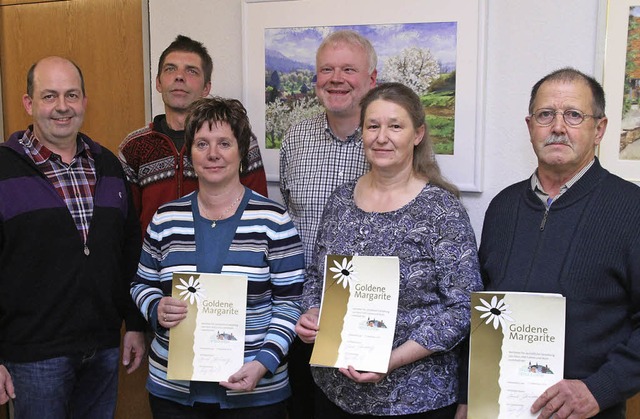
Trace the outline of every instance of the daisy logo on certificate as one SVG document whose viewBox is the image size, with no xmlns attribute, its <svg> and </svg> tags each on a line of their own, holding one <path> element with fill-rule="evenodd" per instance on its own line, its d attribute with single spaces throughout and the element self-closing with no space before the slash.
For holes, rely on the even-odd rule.
<svg viewBox="0 0 640 419">
<path fill-rule="evenodd" d="M 344 257 L 341 263 L 336 260 L 333 260 L 334 266 L 329 268 L 330 271 L 334 273 L 333 278 L 337 280 L 336 282 L 338 285 L 342 283 L 343 288 L 347 288 L 348 285 L 350 289 L 358 280 L 356 271 L 351 258 Z"/>
<path fill-rule="evenodd" d="M 194 276 L 190 276 L 186 282 L 183 278 L 179 278 L 181 284 L 176 285 L 177 289 L 181 290 L 180 295 L 184 301 L 188 300 L 191 305 L 193 305 L 195 300 L 198 304 L 206 297 L 202 285 L 198 279 L 194 278 Z"/>
<path fill-rule="evenodd" d="M 498 300 L 497 296 L 494 295 L 489 303 L 481 297 L 480 299 L 481 305 L 473 307 L 477 310 L 484 313 L 480 317 L 480 319 L 487 319 L 485 323 L 486 324 L 493 322 L 493 327 L 497 330 L 500 325 L 503 331 L 507 328 L 507 322 L 514 322 L 514 320 L 508 315 L 512 313 L 508 304 L 502 299 Z"/>
</svg>

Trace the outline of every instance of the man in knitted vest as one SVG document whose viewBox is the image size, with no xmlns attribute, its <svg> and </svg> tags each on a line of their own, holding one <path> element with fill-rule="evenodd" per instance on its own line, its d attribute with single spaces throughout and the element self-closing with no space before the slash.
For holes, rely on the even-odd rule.
<svg viewBox="0 0 640 419">
<path fill-rule="evenodd" d="M 530 178 L 506 188 L 493 199 L 486 213 L 479 254 L 484 283 L 488 290 L 560 293 L 566 298 L 565 378 L 547 389 L 531 406 L 531 412 L 542 418 L 584 418 L 591 417 L 624 419 L 625 401 L 640 390 L 640 188 L 610 173 L 600 165 L 594 150 L 603 138 L 607 125 L 604 91 L 596 80 L 572 68 L 565 68 L 550 73 L 533 86 L 526 119 L 532 144 L 539 165 Z"/>
<path fill-rule="evenodd" d="M 174 41 L 164 50 L 159 59 L 156 81 L 156 89 L 162 96 L 165 114 L 157 115 L 150 124 L 127 135 L 119 147 L 119 158 L 130 183 L 134 198 L 134 203 L 138 211 L 143 235 L 153 215 L 161 205 L 194 191 L 197 186 L 196 174 L 184 148 L 184 124 L 189 107 L 196 100 L 209 95 L 211 88 L 211 79 L 213 68 L 212 58 L 203 44 L 183 35 L 178 35 Z M 241 165 L 240 174 L 241 181 L 244 185 L 267 197 L 267 182 L 260 151 L 257 141 L 252 140 L 247 158 Z"/>
</svg>

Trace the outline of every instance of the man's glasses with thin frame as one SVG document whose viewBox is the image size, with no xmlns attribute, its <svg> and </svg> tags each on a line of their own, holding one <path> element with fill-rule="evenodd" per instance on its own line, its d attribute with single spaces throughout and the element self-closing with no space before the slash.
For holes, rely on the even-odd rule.
<svg viewBox="0 0 640 419">
<path fill-rule="evenodd" d="M 603 117 L 587 114 L 575 109 L 560 110 L 548 109 L 540 109 L 530 115 L 541 126 L 550 126 L 554 121 L 557 115 L 561 114 L 565 123 L 570 126 L 574 127 L 580 125 L 585 119 L 590 118 L 599 119 Z"/>
</svg>

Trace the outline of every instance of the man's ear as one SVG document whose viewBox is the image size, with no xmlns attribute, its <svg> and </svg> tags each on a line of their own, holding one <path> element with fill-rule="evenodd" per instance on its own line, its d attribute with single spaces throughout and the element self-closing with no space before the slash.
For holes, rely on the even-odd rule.
<svg viewBox="0 0 640 419">
<path fill-rule="evenodd" d="M 600 119 L 599 119 L 595 127 L 595 131 L 596 130 L 594 143 L 595 145 L 599 145 L 606 131 L 606 130 L 608 123 L 608 119 L 606 116 Z"/>
<path fill-rule="evenodd" d="M 209 94 L 212 86 L 212 82 L 210 81 L 206 83 L 205 83 L 202 94 L 202 97 L 207 97 Z"/>
<path fill-rule="evenodd" d="M 32 107 L 33 101 L 31 97 L 27 94 L 24 94 L 22 98 L 23 105 L 26 111 L 29 115 L 32 115 Z"/>
</svg>

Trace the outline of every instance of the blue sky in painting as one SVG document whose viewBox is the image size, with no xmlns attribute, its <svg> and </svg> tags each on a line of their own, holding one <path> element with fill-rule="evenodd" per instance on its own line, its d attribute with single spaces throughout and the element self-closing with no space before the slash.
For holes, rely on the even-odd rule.
<svg viewBox="0 0 640 419">
<path fill-rule="evenodd" d="M 338 29 L 351 29 L 360 33 L 371 41 L 378 55 L 378 70 L 380 71 L 386 58 L 397 55 L 405 48 L 412 46 L 428 48 L 444 68 L 454 69 L 456 62 L 456 34 L 457 26 L 456 22 L 430 22 L 428 23 L 384 24 L 368 25 L 302 27 L 290 28 L 271 28 L 265 29 L 265 50 L 270 51 L 276 51 L 295 61 L 302 62 L 315 68 L 315 53 L 319 44 L 326 35 Z"/>
<path fill-rule="evenodd" d="M 640 7 L 636 7 L 638 6 L 634 7 L 630 7 L 630 15 L 637 17 L 639 17 L 640 15 Z"/>
</svg>

